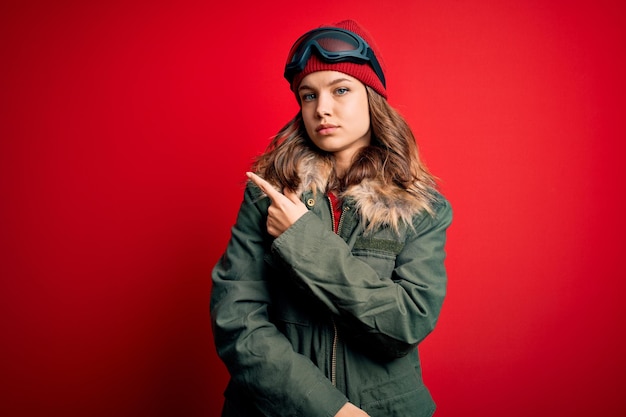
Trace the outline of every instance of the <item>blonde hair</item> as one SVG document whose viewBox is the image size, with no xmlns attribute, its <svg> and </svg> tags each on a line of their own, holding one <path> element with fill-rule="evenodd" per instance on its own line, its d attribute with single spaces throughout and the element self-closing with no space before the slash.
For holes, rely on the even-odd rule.
<svg viewBox="0 0 626 417">
<path fill-rule="evenodd" d="M 369 106 L 372 137 L 370 145 L 359 150 L 351 166 L 342 179 L 338 178 L 332 169 L 328 184 L 329 190 L 342 191 L 367 179 L 376 179 L 386 186 L 396 186 L 427 201 L 431 201 L 436 187 L 436 181 L 420 158 L 417 144 L 414 135 L 404 118 L 381 96 L 366 85 Z M 333 167 L 333 155 L 323 151 L 314 145 L 307 135 L 301 113 L 299 111 L 272 139 L 265 152 L 256 161 L 253 168 L 258 174 L 280 189 L 287 188 L 295 191 L 302 182 L 298 169 L 300 162 L 314 152 L 322 161 Z"/>
</svg>

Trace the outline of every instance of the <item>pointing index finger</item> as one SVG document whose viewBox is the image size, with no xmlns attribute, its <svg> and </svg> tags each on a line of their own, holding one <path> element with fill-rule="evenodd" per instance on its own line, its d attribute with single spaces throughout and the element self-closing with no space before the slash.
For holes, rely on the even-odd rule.
<svg viewBox="0 0 626 417">
<path fill-rule="evenodd" d="M 245 173 L 249 179 L 255 184 L 269 197 L 272 202 L 274 202 L 277 196 L 282 196 L 282 194 L 275 189 L 272 185 L 262 178 L 254 173 L 250 172 Z"/>
</svg>

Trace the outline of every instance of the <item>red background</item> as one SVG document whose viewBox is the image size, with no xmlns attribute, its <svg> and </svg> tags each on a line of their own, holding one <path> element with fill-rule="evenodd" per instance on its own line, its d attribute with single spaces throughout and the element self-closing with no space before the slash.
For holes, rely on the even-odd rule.
<svg viewBox="0 0 626 417">
<path fill-rule="evenodd" d="M 241 197 L 245 170 L 275 132 L 298 110 L 281 74 L 286 52 L 297 35 L 316 25 L 352 16 L 373 32 L 388 67 L 390 101 L 412 124 L 425 159 L 456 210 L 448 244 L 449 292 L 438 328 L 422 345 L 425 379 L 439 407 L 438 416 L 626 416 L 624 318 L 625 271 L 624 123 L 626 15 L 620 1 L 345 1 L 322 0 L 315 2 L 268 2 L 146 1 L 54 2 L 4 1 L 0 7 L 0 295 L 0 414 L 4 416 L 217 416 L 227 376 L 212 344 L 208 307 L 211 268 L 225 248 Z"/>
</svg>

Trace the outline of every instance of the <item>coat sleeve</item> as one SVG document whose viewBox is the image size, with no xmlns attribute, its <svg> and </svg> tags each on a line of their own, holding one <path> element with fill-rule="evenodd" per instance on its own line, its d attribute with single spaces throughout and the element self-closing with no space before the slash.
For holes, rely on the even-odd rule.
<svg viewBox="0 0 626 417">
<path fill-rule="evenodd" d="M 268 310 L 271 301 L 268 289 L 264 257 L 269 247 L 265 228 L 267 204 L 255 202 L 251 187 L 248 186 L 226 251 L 212 272 L 211 309 L 212 326 L 217 352 L 231 374 L 231 382 L 246 394 L 263 415 L 278 416 L 292 415 L 318 417 L 332 417 L 347 402 L 347 398 L 339 392 L 315 365 L 307 358 L 295 352 L 287 338 L 279 331 L 269 319 Z"/>
<path fill-rule="evenodd" d="M 309 212 L 273 242 L 273 252 L 290 268 L 292 278 L 312 296 L 324 303 L 355 341 L 355 345 L 367 346 L 368 351 L 392 358 L 404 356 L 429 334 L 436 324 L 446 291 L 447 276 L 444 264 L 446 232 L 452 220 L 452 211 L 448 201 L 442 198 L 436 203 L 434 215 L 424 214 L 414 220 L 414 229 L 409 231 L 403 248 L 397 256 L 391 276 L 382 278 L 365 262 L 352 254 L 350 249 L 344 241 L 326 228 L 315 215 Z"/>
</svg>

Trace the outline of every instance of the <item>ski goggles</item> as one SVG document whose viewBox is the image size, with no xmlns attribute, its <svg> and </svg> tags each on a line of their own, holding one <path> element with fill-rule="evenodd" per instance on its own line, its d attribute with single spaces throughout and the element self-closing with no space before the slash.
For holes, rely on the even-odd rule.
<svg viewBox="0 0 626 417">
<path fill-rule="evenodd" d="M 290 51 L 291 60 L 286 64 L 284 76 L 291 84 L 296 74 L 303 71 L 312 53 L 316 52 L 320 59 L 328 63 L 350 62 L 360 64 L 369 64 L 372 68 L 384 87 L 387 87 L 383 71 L 373 51 L 363 38 L 350 31 L 332 27 L 324 27 L 309 31 L 300 37 L 294 44 Z"/>
</svg>

